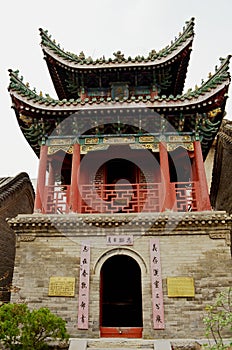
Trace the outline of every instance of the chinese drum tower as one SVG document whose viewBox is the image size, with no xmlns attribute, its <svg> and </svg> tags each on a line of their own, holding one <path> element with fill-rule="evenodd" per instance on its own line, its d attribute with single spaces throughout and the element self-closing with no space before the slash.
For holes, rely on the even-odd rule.
<svg viewBox="0 0 232 350">
<path fill-rule="evenodd" d="M 231 278 L 230 219 L 226 212 L 213 210 L 211 206 L 204 165 L 205 160 L 218 132 L 224 116 L 230 78 L 228 70 L 230 57 L 220 59 L 220 63 L 201 85 L 183 92 L 194 36 L 194 19 L 190 19 L 177 38 L 163 49 L 157 52 L 153 50 L 146 56 L 127 57 L 120 51 L 115 52 L 112 58 L 93 59 L 82 52 L 77 55 L 63 50 L 44 30 L 40 29 L 41 44 L 45 60 L 58 97 L 54 98 L 37 92 L 24 82 L 17 71 L 10 71 L 9 91 L 18 123 L 26 139 L 39 158 L 37 186 L 34 213 L 30 215 L 19 215 L 9 222 L 17 237 L 16 257 L 13 283 L 19 287 L 21 298 L 26 300 L 30 307 L 46 306 L 66 320 L 69 332 L 75 338 L 101 339 L 106 338 L 140 338 L 145 341 L 159 339 L 172 340 L 174 348 L 176 339 L 204 339 L 203 319 L 205 306 L 210 303 L 217 293 L 230 285 Z M 12 294 L 12 302 L 17 297 Z"/>
</svg>

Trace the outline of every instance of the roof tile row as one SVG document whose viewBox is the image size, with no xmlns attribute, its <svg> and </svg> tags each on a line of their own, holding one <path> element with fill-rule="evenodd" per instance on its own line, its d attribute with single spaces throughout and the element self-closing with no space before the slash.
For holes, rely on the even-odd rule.
<svg viewBox="0 0 232 350">
<path fill-rule="evenodd" d="M 12 92 L 16 91 L 21 97 L 25 98 L 41 105 L 52 106 L 75 106 L 88 104 L 92 105 L 93 104 L 123 102 L 131 103 L 132 102 L 143 102 L 145 103 L 149 101 L 152 102 L 158 101 L 158 102 L 181 101 L 190 100 L 198 98 L 198 96 L 203 95 L 218 87 L 229 79 L 230 81 L 229 67 L 230 55 L 226 58 L 221 60 L 221 66 L 217 68 L 214 74 L 210 76 L 206 82 L 202 82 L 202 85 L 199 87 L 196 86 L 194 90 L 190 89 L 185 93 L 181 95 L 172 96 L 174 95 L 166 96 L 166 95 L 150 97 L 150 95 L 142 96 L 138 96 L 124 97 L 121 99 L 117 98 L 113 99 L 110 97 L 101 97 L 99 98 L 95 97 L 91 98 L 91 97 L 82 99 L 80 98 L 67 100 L 67 99 L 60 100 L 52 98 L 47 94 L 44 97 L 41 92 L 38 96 L 35 89 L 31 90 L 28 84 L 25 84 L 22 77 L 19 77 L 19 71 L 15 71 L 9 70 L 10 74 L 10 79 L 9 90 Z"/>
<path fill-rule="evenodd" d="M 172 41 L 170 45 L 167 46 L 158 52 L 153 50 L 149 53 L 148 57 L 140 56 L 140 55 L 133 58 L 131 57 L 125 58 L 121 51 L 118 51 L 114 53 L 115 58 L 111 58 L 107 59 L 104 56 L 95 60 L 91 57 L 86 58 L 84 53 L 81 51 L 79 55 L 69 52 L 65 52 L 64 49 L 61 49 L 59 44 L 56 44 L 56 41 L 52 39 L 47 30 L 40 29 L 41 41 L 41 45 L 50 49 L 65 60 L 81 65 L 96 65 L 120 63 L 132 63 L 153 62 L 169 55 L 183 44 L 188 39 L 194 36 L 194 18 L 192 18 L 188 21 L 187 21 L 182 33 L 180 33 L 178 38 L 176 37 L 174 41 Z"/>
</svg>

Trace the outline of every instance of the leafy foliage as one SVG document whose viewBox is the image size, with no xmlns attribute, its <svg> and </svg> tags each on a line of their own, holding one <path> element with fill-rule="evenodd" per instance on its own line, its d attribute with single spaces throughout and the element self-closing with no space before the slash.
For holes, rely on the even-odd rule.
<svg viewBox="0 0 232 350">
<path fill-rule="evenodd" d="M 39 350 L 47 348 L 46 339 L 48 338 L 53 339 L 67 340 L 69 336 L 66 330 L 66 326 L 65 321 L 56 315 L 52 314 L 48 308 L 41 308 L 36 310 L 30 311 L 26 304 L 12 304 L 8 303 L 0 307 L 0 340 L 4 345 L 12 350 L 16 350 L 20 349 L 25 350 Z"/>
<path fill-rule="evenodd" d="M 223 336 L 224 332 L 231 332 L 232 336 L 232 288 L 230 288 L 226 291 L 219 293 L 214 304 L 206 306 L 207 315 L 204 317 L 203 321 L 205 325 L 205 333 L 208 339 L 209 344 L 205 346 L 206 349 L 215 350 L 221 350 L 228 349 L 228 342 L 226 345 Z M 210 338 L 214 341 L 212 345 L 210 339 Z"/>
</svg>

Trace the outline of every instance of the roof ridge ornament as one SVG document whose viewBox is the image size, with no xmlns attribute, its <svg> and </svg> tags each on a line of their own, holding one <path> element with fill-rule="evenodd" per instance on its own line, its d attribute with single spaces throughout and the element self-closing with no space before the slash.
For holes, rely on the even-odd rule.
<svg viewBox="0 0 232 350">
<path fill-rule="evenodd" d="M 190 89 L 186 92 L 180 95 L 177 95 L 178 100 L 185 99 L 190 99 L 206 93 L 208 91 L 215 88 L 227 80 L 231 80 L 229 70 L 229 66 L 231 55 L 229 55 L 225 58 L 220 60 L 222 66 L 218 67 L 214 74 L 212 74 L 205 82 L 202 78 L 202 83 L 199 88 L 196 84 L 194 90 Z M 47 103 L 62 104 L 76 102 L 81 102 L 77 99 L 78 100 L 68 99 L 70 100 L 65 99 L 61 100 L 52 98 L 48 93 L 43 97 L 42 91 L 38 94 L 35 89 L 30 89 L 29 84 L 23 82 L 23 76 L 19 77 L 19 70 L 12 71 L 14 70 L 9 69 L 10 75 L 10 82 L 8 90 L 17 91 L 21 96 L 25 96 L 29 99 L 33 99 L 41 103 Z M 169 96 L 160 96 L 161 100 L 165 100 L 171 97 Z M 85 101 L 87 104 L 90 101 Z"/>
<path fill-rule="evenodd" d="M 210 72 L 206 81 L 203 78 L 201 81 L 201 85 L 199 88 L 196 84 L 194 90 L 190 91 L 190 89 L 185 93 L 181 96 L 185 97 L 190 96 L 195 97 L 193 96 L 199 95 L 219 85 L 224 81 L 228 79 L 231 80 L 230 74 L 229 71 L 229 66 L 231 55 L 229 55 L 225 58 L 219 58 L 219 59 L 221 63 L 220 67 L 216 67 L 214 75 Z"/>
<path fill-rule="evenodd" d="M 41 45 L 45 50 L 45 47 L 51 50 L 55 53 L 60 57 L 67 61 L 81 64 L 94 65 L 98 64 L 115 62 L 122 63 L 130 63 L 132 60 L 134 63 L 141 62 L 154 61 L 155 59 L 159 59 L 167 56 L 177 49 L 185 42 L 190 38 L 194 36 L 194 22 L 195 18 L 193 16 L 190 20 L 185 22 L 185 26 L 183 27 L 183 31 L 179 33 L 178 37 L 176 37 L 174 41 L 171 41 L 171 44 L 161 49 L 157 52 L 153 48 L 149 53 L 147 57 L 142 55 L 138 55 L 132 59 L 131 56 L 125 58 L 121 51 L 114 52 L 113 54 L 116 58 L 111 58 L 105 59 L 105 57 L 98 58 L 94 60 L 90 57 L 86 58 L 82 50 L 79 55 L 70 52 L 60 48 L 60 45 L 56 43 L 48 33 L 48 31 L 41 28 L 39 28 L 41 39 Z"/>
<path fill-rule="evenodd" d="M 114 52 L 113 55 L 114 55 L 116 60 L 118 61 L 122 61 L 125 60 L 124 56 L 125 55 L 120 52 L 122 51 L 116 51 L 118 52 Z"/>
<path fill-rule="evenodd" d="M 10 69 L 9 68 L 10 82 L 10 83 L 8 87 L 8 91 L 13 90 L 13 91 L 17 91 L 21 96 L 25 96 L 29 99 L 35 99 L 36 101 L 47 102 L 47 101 L 51 102 L 55 102 L 58 101 L 54 99 L 47 93 L 44 98 L 43 95 L 42 91 L 40 91 L 39 95 L 36 90 L 36 88 L 31 89 L 29 84 L 28 82 L 24 83 L 23 80 L 23 76 L 19 76 L 19 70 L 12 71 L 14 70 Z"/>
</svg>

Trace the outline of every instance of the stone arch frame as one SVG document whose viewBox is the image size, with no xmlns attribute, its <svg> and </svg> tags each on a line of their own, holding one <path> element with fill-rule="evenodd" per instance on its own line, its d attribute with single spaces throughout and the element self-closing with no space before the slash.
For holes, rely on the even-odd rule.
<svg viewBox="0 0 232 350">
<path fill-rule="evenodd" d="M 92 306 L 92 310 L 91 314 L 92 321 L 95 326 L 95 330 L 97 338 L 99 335 L 100 327 L 100 276 L 102 267 L 105 262 L 110 258 L 116 255 L 126 255 L 130 257 L 135 260 L 140 268 L 141 272 L 141 282 L 142 304 L 142 316 L 144 327 L 147 328 L 147 318 L 148 318 L 146 310 L 148 307 L 151 308 L 150 301 L 149 286 L 150 288 L 150 278 L 148 262 L 146 262 L 144 258 L 138 252 L 133 249 L 125 247 L 116 247 L 108 249 L 104 252 L 93 262 L 92 275 L 92 284 L 93 288 L 92 290 L 94 302 L 94 306 Z M 99 290 L 99 294 L 96 294 L 96 290 Z"/>
<path fill-rule="evenodd" d="M 106 260 L 116 255 L 126 255 L 134 259 L 138 264 L 141 270 L 141 277 L 148 272 L 148 268 L 147 265 L 141 255 L 139 254 L 135 251 L 131 249 L 123 247 L 123 248 L 119 247 L 121 248 L 116 247 L 118 248 L 113 248 L 108 250 L 101 255 L 98 259 L 94 265 L 93 269 L 93 273 L 96 275 L 100 276 L 100 272 L 102 267 Z"/>
</svg>

